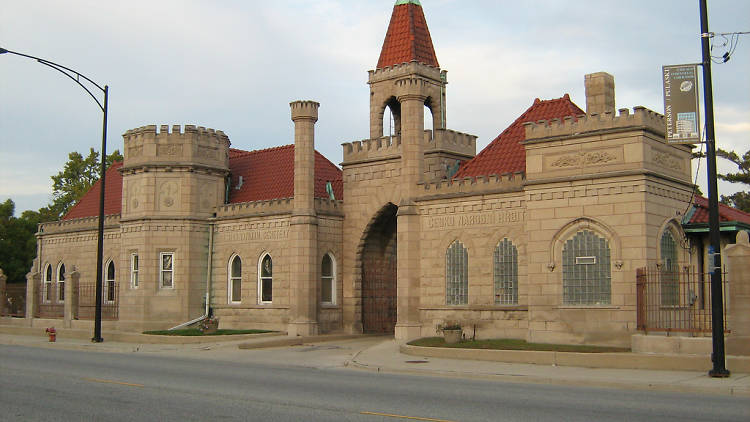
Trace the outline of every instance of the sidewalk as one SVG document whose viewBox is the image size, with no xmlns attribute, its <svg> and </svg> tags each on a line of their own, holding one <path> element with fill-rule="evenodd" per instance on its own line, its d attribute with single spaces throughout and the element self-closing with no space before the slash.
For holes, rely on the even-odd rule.
<svg viewBox="0 0 750 422">
<path fill-rule="evenodd" d="M 93 343 L 89 340 L 91 333 L 78 330 L 61 330 L 55 343 L 50 343 L 38 328 L 32 333 L 12 327 L 0 325 L 0 344 L 117 353 L 148 353 L 202 359 L 225 360 L 323 368 L 353 368 L 378 372 L 477 378 L 508 382 L 553 384 L 731 395 L 750 397 L 750 374 L 733 372 L 730 378 L 711 378 L 706 374 L 711 365 L 706 362 L 706 371 L 677 371 L 630 369 L 590 368 L 546 364 L 508 363 L 465 358 L 458 359 L 420 355 L 418 349 L 403 353 L 403 345 L 388 337 L 339 335 L 325 335 L 312 337 L 294 338 L 278 334 L 270 335 L 252 335 L 190 338 L 189 342 L 175 343 L 172 338 L 127 333 L 123 338 L 119 333 L 103 332 L 104 343 Z"/>
</svg>

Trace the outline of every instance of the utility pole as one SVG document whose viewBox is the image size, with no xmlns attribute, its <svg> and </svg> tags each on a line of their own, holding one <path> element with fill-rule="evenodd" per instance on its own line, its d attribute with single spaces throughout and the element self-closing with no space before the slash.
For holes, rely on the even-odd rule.
<svg viewBox="0 0 750 422">
<path fill-rule="evenodd" d="M 722 278 L 718 200 L 716 157 L 713 106 L 711 63 L 709 40 L 711 36 L 708 27 L 707 0 L 699 0 L 700 6 L 701 30 L 702 60 L 705 114 L 706 143 L 708 172 L 709 235 L 710 239 L 709 267 L 711 271 L 712 341 L 712 357 L 713 367 L 709 372 L 710 377 L 729 377 L 730 373 L 725 367 L 725 357 Z"/>
</svg>

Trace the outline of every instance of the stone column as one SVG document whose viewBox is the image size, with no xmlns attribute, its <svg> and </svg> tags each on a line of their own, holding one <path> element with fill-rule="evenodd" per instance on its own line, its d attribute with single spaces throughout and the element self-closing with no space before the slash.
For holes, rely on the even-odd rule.
<svg viewBox="0 0 750 422">
<path fill-rule="evenodd" d="M 26 276 L 27 281 L 26 298 L 26 309 L 25 316 L 29 326 L 33 326 L 33 320 L 39 306 L 39 292 L 41 280 L 41 274 L 38 272 L 29 272 Z M 35 264 L 32 268 L 36 268 Z"/>
<path fill-rule="evenodd" d="M 290 276 L 290 322 L 288 328 L 288 335 L 293 336 L 317 335 L 318 331 L 317 312 L 318 283 L 317 248 L 317 218 L 314 205 L 314 171 L 315 165 L 314 142 L 314 125 L 318 118 L 319 103 L 312 101 L 297 101 L 290 103 L 292 120 L 295 126 L 294 200 L 290 228 L 291 267 Z"/>
<path fill-rule="evenodd" d="M 65 299 L 64 306 L 64 319 L 63 323 L 65 328 L 71 328 L 72 324 L 72 320 L 77 319 L 78 305 L 78 287 L 80 274 L 74 265 L 71 272 L 67 275 L 67 279 L 65 283 L 64 290 Z"/>
<path fill-rule="evenodd" d="M 7 277 L 4 273 L 2 269 L 0 269 L 0 316 L 4 314 L 7 306 L 7 291 L 6 287 Z"/>
<path fill-rule="evenodd" d="M 426 96 L 410 93 L 397 97 L 401 105 L 402 124 L 402 160 L 401 177 L 403 197 L 397 213 L 397 321 L 395 329 L 395 338 L 399 340 L 408 340 L 419 337 L 421 333 L 421 325 L 419 321 L 420 254 L 420 225 L 418 209 L 414 202 L 419 193 L 419 182 L 422 181 L 424 168 L 424 107 Z M 411 79 L 410 84 L 416 83 Z"/>
<path fill-rule="evenodd" d="M 727 260 L 729 292 L 724 292 L 727 296 L 725 300 L 728 306 L 728 326 L 731 331 L 726 340 L 726 351 L 728 355 L 750 355 L 750 244 L 747 231 L 741 231 L 737 233 L 736 244 L 727 246 L 724 251 Z"/>
</svg>

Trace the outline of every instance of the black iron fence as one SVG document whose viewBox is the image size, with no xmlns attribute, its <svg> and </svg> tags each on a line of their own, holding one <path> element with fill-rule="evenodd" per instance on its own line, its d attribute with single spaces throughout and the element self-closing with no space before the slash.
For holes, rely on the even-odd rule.
<svg viewBox="0 0 750 422">
<path fill-rule="evenodd" d="M 26 283 L 12 283 L 6 285 L 6 289 L 5 296 L 0 298 L 3 302 L 4 306 L 0 306 L 0 310 L 3 312 L 1 316 L 20 317 L 25 317 L 26 301 Z"/>
<path fill-rule="evenodd" d="M 689 266 L 667 267 L 661 264 L 637 269 L 637 329 L 645 332 L 654 331 L 663 332 L 712 333 L 712 307 L 710 281 L 710 273 L 696 272 L 694 268 Z M 727 321 L 726 317 L 728 286 L 727 274 L 724 269 L 722 276 L 724 325 L 726 333 Z"/>
<path fill-rule="evenodd" d="M 79 320 L 93 320 L 95 315 L 96 301 L 96 283 L 80 283 L 78 287 L 78 310 L 77 314 Z M 119 283 L 105 281 L 103 285 L 102 300 L 102 320 L 118 320 L 119 287 Z"/>
</svg>

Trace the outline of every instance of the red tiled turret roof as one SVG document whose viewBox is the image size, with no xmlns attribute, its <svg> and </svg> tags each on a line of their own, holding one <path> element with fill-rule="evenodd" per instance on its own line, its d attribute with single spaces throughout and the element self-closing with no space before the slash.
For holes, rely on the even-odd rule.
<svg viewBox="0 0 750 422">
<path fill-rule="evenodd" d="M 294 197 L 294 144 L 261 150 L 245 151 L 230 148 L 230 169 L 232 176 L 229 203 L 234 203 Z M 315 179 L 314 198 L 329 198 L 325 188 L 327 182 L 331 181 L 335 196 L 337 200 L 343 199 L 343 187 L 341 170 L 315 150 Z M 242 180 L 240 185 L 240 176 Z"/>
<path fill-rule="evenodd" d="M 412 61 L 417 61 L 435 67 L 439 67 L 424 14 L 421 6 L 417 0 L 400 0 L 395 5 L 377 65 L 377 69 Z"/>
<path fill-rule="evenodd" d="M 738 222 L 750 225 L 750 214 L 724 204 L 719 203 L 719 218 L 720 222 Z M 708 199 L 702 196 L 696 196 L 694 202 L 695 208 L 694 212 L 690 218 L 688 224 L 708 224 L 709 220 Z"/>
<path fill-rule="evenodd" d="M 525 149 L 521 143 L 525 138 L 525 132 L 524 123 L 570 116 L 575 117 L 585 113 L 569 99 L 569 95 L 565 94 L 562 98 L 546 100 L 535 99 L 533 104 L 507 128 L 475 157 L 462 165 L 454 177 L 457 178 L 483 176 L 495 174 L 500 175 L 506 173 L 526 172 L 525 154 Z"/>
<path fill-rule="evenodd" d="M 118 214 L 121 212 L 122 198 L 122 176 L 118 170 L 124 164 L 121 162 L 114 162 L 106 171 L 106 183 L 105 192 L 104 215 L 111 215 Z M 87 192 L 81 198 L 62 218 L 62 220 L 68 220 L 78 218 L 99 216 L 99 211 L 100 189 L 101 181 L 97 180 Z"/>
</svg>

